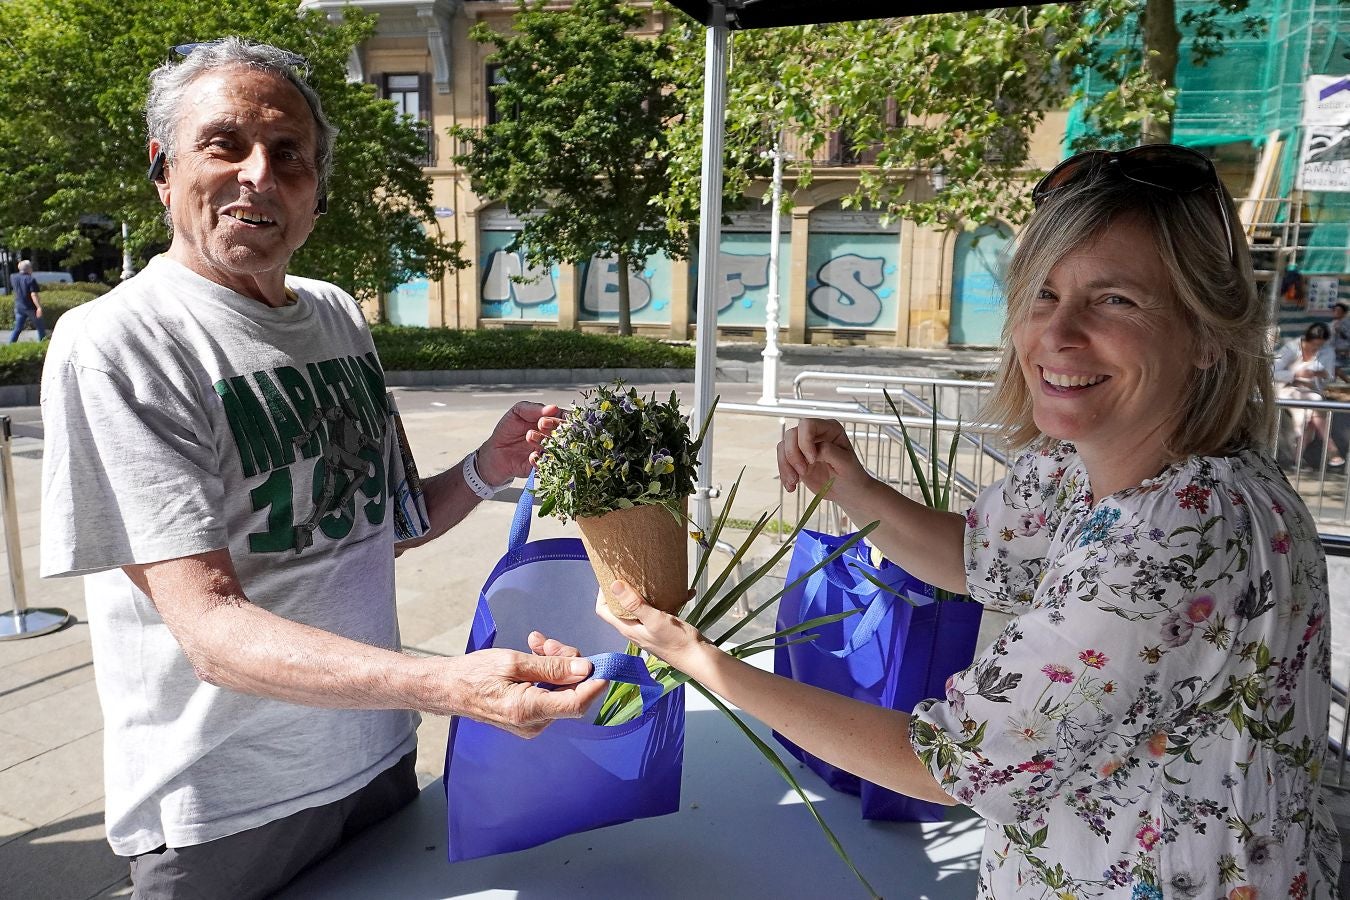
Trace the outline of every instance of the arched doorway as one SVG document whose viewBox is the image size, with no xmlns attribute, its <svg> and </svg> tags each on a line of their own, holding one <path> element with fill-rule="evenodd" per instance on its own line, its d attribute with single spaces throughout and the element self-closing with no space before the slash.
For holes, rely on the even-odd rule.
<svg viewBox="0 0 1350 900">
<path fill-rule="evenodd" d="M 1012 231 L 1003 223 L 991 222 L 982 225 L 973 231 L 961 233 L 956 242 L 953 260 L 952 309 L 949 342 L 953 344 L 997 346 L 1000 342 L 1005 313 L 1002 279 L 1005 250 L 1012 238 Z"/>
</svg>

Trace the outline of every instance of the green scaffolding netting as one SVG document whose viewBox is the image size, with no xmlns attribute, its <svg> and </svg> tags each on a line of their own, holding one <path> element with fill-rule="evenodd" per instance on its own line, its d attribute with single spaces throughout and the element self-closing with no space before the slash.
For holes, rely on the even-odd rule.
<svg viewBox="0 0 1350 900">
<path fill-rule="evenodd" d="M 1194 61 L 1185 26 L 1176 82 L 1178 90 L 1173 141 L 1198 148 L 1250 144 L 1253 158 L 1270 133 L 1278 131 L 1284 143 L 1279 161 L 1277 197 L 1289 198 L 1293 190 L 1302 140 L 1301 120 L 1304 85 L 1309 75 L 1350 75 L 1350 4 L 1335 0 L 1253 0 L 1243 13 L 1224 15 L 1225 23 L 1237 23 L 1247 16 L 1264 24 L 1259 33 L 1226 39 L 1223 54 L 1200 65 Z M 1297 261 L 1305 272 L 1350 273 L 1350 193 L 1310 191 L 1302 194 L 1303 252 Z M 1137 20 L 1130 20 L 1102 49 L 1107 53 L 1143 44 Z M 1066 156 L 1075 141 L 1091 133 L 1080 102 L 1070 113 L 1064 146 Z M 1089 102 L 1111 88 L 1096 71 L 1083 74 L 1079 83 Z M 1212 0 L 1176 0 L 1178 21 L 1188 12 L 1214 8 Z M 1288 206 L 1281 206 L 1280 216 L 1288 216 Z"/>
</svg>

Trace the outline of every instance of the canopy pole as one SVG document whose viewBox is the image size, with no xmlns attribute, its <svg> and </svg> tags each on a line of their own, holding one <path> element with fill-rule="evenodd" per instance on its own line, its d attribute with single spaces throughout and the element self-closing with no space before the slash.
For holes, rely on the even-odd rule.
<svg viewBox="0 0 1350 900">
<path fill-rule="evenodd" d="M 729 34 L 724 3 L 711 3 L 711 24 L 706 31 L 705 54 L 701 194 L 695 340 L 695 404 L 691 421 L 699 424 L 704 420 L 715 399 L 717 294 L 720 281 L 719 261 L 722 212 L 728 41 Z M 712 524 L 711 500 L 714 495 L 712 487 L 713 426 L 710 420 L 698 454 L 699 467 L 692 506 L 692 519 L 698 531 L 707 534 Z M 710 574 L 705 567 L 696 586 L 699 596 L 706 592 Z"/>
</svg>

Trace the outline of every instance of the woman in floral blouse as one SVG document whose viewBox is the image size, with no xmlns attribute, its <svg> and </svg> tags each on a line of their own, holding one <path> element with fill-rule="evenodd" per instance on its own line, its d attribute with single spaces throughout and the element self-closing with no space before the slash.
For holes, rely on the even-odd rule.
<svg viewBox="0 0 1350 900">
<path fill-rule="evenodd" d="M 987 898 L 1256 899 L 1338 897 L 1339 837 L 1319 791 L 1330 695 L 1326 560 L 1307 509 L 1270 458 L 1274 390 L 1264 342 L 1268 322 L 1230 199 L 1206 157 L 1183 148 L 1154 144 L 1117 153 L 1095 151 L 1074 157 L 1047 175 L 1032 194 L 1039 210 L 1022 234 L 1007 276 L 1006 351 L 988 416 L 1009 426 L 1013 446 L 1024 450 L 1003 481 L 986 490 L 964 516 L 927 510 L 869 476 L 836 421 L 804 420 L 778 448 L 784 486 L 819 490 L 833 477 L 831 496 L 856 522 L 881 521 L 870 539 L 916 576 L 1016 615 L 985 653 L 911 714 L 882 710 L 777 678 L 720 653 L 685 625 L 623 592 L 639 623 L 610 619 L 629 637 L 760 718 L 808 751 L 872 780 L 919 797 L 968 804 L 988 821 L 978 895 Z"/>
</svg>

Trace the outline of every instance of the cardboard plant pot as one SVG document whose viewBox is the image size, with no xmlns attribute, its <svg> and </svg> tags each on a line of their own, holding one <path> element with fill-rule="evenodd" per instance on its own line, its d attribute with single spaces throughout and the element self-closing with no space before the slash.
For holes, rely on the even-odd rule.
<svg viewBox="0 0 1350 900">
<path fill-rule="evenodd" d="M 617 617 L 630 618 L 610 593 L 610 585 L 616 580 L 626 581 L 653 606 L 671 614 L 677 614 L 688 598 L 688 551 L 683 523 L 661 505 L 640 505 L 591 517 L 578 517 L 577 521 L 584 545 L 609 608 Z M 681 509 L 688 509 L 686 497 Z"/>
</svg>

